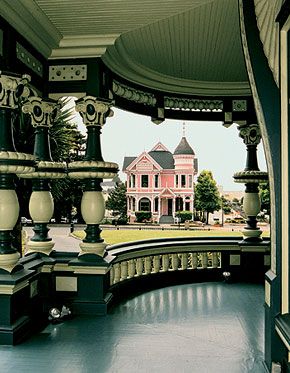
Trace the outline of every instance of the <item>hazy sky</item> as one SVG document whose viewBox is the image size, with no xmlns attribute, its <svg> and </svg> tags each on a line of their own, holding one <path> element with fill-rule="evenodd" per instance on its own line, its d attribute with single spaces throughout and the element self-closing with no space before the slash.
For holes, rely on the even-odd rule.
<svg viewBox="0 0 290 373">
<path fill-rule="evenodd" d="M 152 123 L 149 117 L 134 114 L 114 108 L 114 116 L 108 119 L 102 130 L 102 152 L 104 160 L 118 163 L 121 170 L 123 161 L 124 156 L 137 156 L 144 151 L 150 151 L 159 140 L 167 147 L 169 151 L 173 152 L 181 139 L 183 131 L 183 122 L 175 120 L 165 120 L 162 124 L 158 125 Z M 217 184 L 222 185 L 225 191 L 244 190 L 244 185 L 235 183 L 232 177 L 235 172 L 244 170 L 246 158 L 246 147 L 238 134 L 237 125 L 233 124 L 230 128 L 223 127 L 221 122 L 197 122 L 185 121 L 185 131 L 186 137 L 189 143 L 195 152 L 199 165 L 199 172 L 205 169 L 212 171 Z M 264 157 L 262 142 L 258 147 L 258 159 L 260 170 L 266 170 L 266 165 Z M 125 174 L 121 171 L 119 174 L 123 181 Z"/>
</svg>

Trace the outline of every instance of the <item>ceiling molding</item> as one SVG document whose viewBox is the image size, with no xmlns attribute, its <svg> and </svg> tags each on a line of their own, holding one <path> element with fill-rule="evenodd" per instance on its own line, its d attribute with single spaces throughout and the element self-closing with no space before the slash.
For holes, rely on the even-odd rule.
<svg viewBox="0 0 290 373">
<path fill-rule="evenodd" d="M 251 95 L 250 87 L 248 82 L 225 82 L 205 81 L 191 80 L 179 78 L 159 73 L 145 66 L 138 63 L 128 56 L 119 38 L 115 44 L 114 48 L 108 48 L 106 53 L 102 58 L 105 64 L 114 72 L 125 79 L 139 85 L 141 85 L 146 87 L 178 94 L 185 94 L 207 96 L 217 95 L 222 96 L 228 96 L 233 95 L 238 96 Z"/>
<path fill-rule="evenodd" d="M 22 0 L 1 0 L 0 14 L 5 19 L 22 35 L 46 58 L 51 54 L 51 50 L 59 45 L 59 41 L 61 40 L 62 36 L 50 21 L 49 19 L 35 3 L 34 1 Z"/>
<path fill-rule="evenodd" d="M 49 59 L 57 59 L 76 58 L 99 57 L 105 53 L 108 46 L 113 45 L 119 34 L 97 35 L 88 35 L 66 36 L 61 39 L 58 48 L 54 48 L 51 52 Z"/>
</svg>

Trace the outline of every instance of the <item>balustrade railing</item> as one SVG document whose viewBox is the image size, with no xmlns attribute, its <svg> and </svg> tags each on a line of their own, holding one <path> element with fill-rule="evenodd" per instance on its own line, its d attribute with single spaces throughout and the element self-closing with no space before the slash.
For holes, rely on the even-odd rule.
<svg viewBox="0 0 290 373">
<path fill-rule="evenodd" d="M 221 252 L 182 252 L 180 253 L 168 253 L 146 256 L 142 256 L 132 259 L 118 261 L 118 257 L 110 272 L 110 284 L 113 285 L 125 280 L 131 279 L 133 278 L 156 273 L 173 271 L 202 269 L 221 268 Z M 143 255 L 141 251 L 139 255 Z"/>
</svg>

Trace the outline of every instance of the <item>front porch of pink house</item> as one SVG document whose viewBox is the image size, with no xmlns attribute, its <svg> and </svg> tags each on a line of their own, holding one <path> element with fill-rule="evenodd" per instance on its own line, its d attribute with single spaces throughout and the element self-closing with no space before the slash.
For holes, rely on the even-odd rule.
<svg viewBox="0 0 290 373">
<path fill-rule="evenodd" d="M 176 218 L 176 213 L 184 210 L 193 212 L 193 198 L 192 193 L 175 193 L 169 188 L 164 188 L 160 193 L 151 195 L 143 194 L 137 197 L 135 193 L 133 194 L 128 193 L 127 199 L 128 211 L 129 220 L 131 223 L 136 221 L 135 211 L 150 211 L 152 215 L 152 222 L 168 224 L 178 222 Z"/>
</svg>

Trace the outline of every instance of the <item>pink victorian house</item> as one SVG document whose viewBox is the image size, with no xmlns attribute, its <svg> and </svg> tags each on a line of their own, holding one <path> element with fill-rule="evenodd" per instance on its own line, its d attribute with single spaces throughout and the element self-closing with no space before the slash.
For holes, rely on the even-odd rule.
<svg viewBox="0 0 290 373">
<path fill-rule="evenodd" d="M 176 212 L 185 210 L 188 211 L 193 211 L 194 197 L 194 177 L 197 172 L 197 162 L 194 151 L 188 143 L 185 137 L 183 137 L 175 150 L 173 154 L 160 142 L 155 145 L 152 150 L 148 152 L 144 152 L 137 157 L 124 157 L 123 170 L 127 175 L 127 212 L 131 222 L 135 220 L 135 211 L 151 211 L 152 215 L 152 220 L 162 223 L 173 223 Z"/>
</svg>

